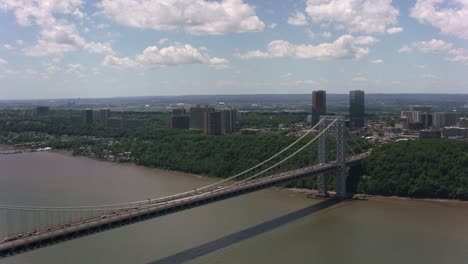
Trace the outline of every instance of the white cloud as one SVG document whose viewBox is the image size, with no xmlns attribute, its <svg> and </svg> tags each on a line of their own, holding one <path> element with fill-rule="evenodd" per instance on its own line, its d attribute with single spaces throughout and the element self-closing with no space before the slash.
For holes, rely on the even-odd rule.
<svg viewBox="0 0 468 264">
<path fill-rule="evenodd" d="M 420 69 L 424 69 L 427 67 L 424 65 L 418 64 L 414 66 L 417 68 Z"/>
<path fill-rule="evenodd" d="M 24 45 L 24 41 L 20 39 L 19 39 L 15 41 L 17 42 L 16 43 L 20 46 Z"/>
<path fill-rule="evenodd" d="M 134 59 L 127 58 L 120 58 L 110 55 L 105 57 L 101 65 L 120 69 L 129 68 L 135 68 L 139 67 L 149 69 L 188 64 L 206 64 L 211 67 L 217 69 L 224 69 L 229 67 L 229 61 L 223 58 L 211 57 L 204 52 L 204 48 L 197 49 L 187 44 L 184 45 L 180 44 L 160 48 L 156 46 L 149 46 L 140 54 L 136 55 Z"/>
<path fill-rule="evenodd" d="M 229 61 L 223 58 L 222 58 L 215 57 L 210 59 L 208 64 L 209 66 L 210 67 L 216 69 L 226 69 L 230 67 L 230 65 Z"/>
<path fill-rule="evenodd" d="M 70 74 L 74 75 L 79 78 L 83 77 L 86 69 L 86 67 L 80 64 L 68 64 L 65 72 L 68 74 Z"/>
<path fill-rule="evenodd" d="M 393 27 L 388 29 L 387 28 L 387 33 L 393 35 L 393 34 L 397 34 L 403 32 L 404 29 L 401 27 Z"/>
<path fill-rule="evenodd" d="M 424 53 L 432 53 L 450 50 L 453 46 L 453 44 L 446 42 L 442 40 L 434 39 L 433 39 L 429 41 L 423 41 L 413 42 L 412 44 L 403 46 L 399 51 L 401 53 L 410 53 L 414 51 L 418 51 Z"/>
<path fill-rule="evenodd" d="M 334 25 L 336 29 L 343 29 L 351 33 L 357 33 L 355 32 L 370 34 L 385 33 L 388 26 L 395 25 L 398 23 L 397 18 L 399 14 L 399 10 L 392 5 L 392 0 L 307 0 L 306 8 L 306 12 L 311 20 L 315 23 L 320 24 L 327 24 Z"/>
<path fill-rule="evenodd" d="M 46 71 L 51 74 L 55 73 L 61 70 L 61 68 L 56 65 L 52 64 L 46 66 Z"/>
<path fill-rule="evenodd" d="M 404 46 L 398 51 L 401 53 L 422 52 L 421 53 L 446 53 L 450 56 L 446 59 L 450 61 L 468 63 L 468 50 L 461 48 L 456 48 L 452 43 L 446 42 L 442 40 L 433 39 L 429 41 L 424 41 L 414 42 L 409 45 Z"/>
<path fill-rule="evenodd" d="M 366 56 L 369 52 L 369 46 L 379 42 L 376 38 L 368 36 L 364 37 L 356 37 L 349 35 L 344 35 L 331 43 L 322 43 L 318 45 L 296 45 L 284 40 L 276 40 L 269 43 L 265 52 L 258 50 L 250 51 L 244 54 L 235 54 L 242 59 L 263 58 L 286 58 L 309 59 L 325 60 L 334 59 L 359 59 Z"/>
<path fill-rule="evenodd" d="M 295 82 L 295 85 L 299 86 L 308 85 L 317 85 L 321 84 L 313 80 L 299 80 Z"/>
<path fill-rule="evenodd" d="M 71 24 L 61 22 L 57 22 L 43 28 L 40 33 L 39 39 L 35 45 L 23 48 L 24 54 L 28 56 L 40 56 L 57 55 L 61 55 L 65 53 L 77 50 L 79 48 L 84 46 L 86 42 L 79 34 L 75 26 Z"/>
<path fill-rule="evenodd" d="M 112 50 L 108 44 L 98 43 L 92 42 L 88 43 L 85 39 L 81 37 L 75 25 L 71 23 L 69 18 L 83 19 L 86 16 L 79 10 L 84 4 L 82 0 L 58 0 L 42 1 L 20 0 L 5 0 L 0 5 L 0 10 L 13 11 L 17 21 L 22 26 L 28 26 L 37 25 L 40 29 L 37 41 L 34 45 L 22 48 L 23 53 L 28 56 L 60 56 L 68 52 L 83 49 L 91 53 L 111 54 Z M 17 40 L 19 46 L 25 43 L 21 40 Z"/>
<path fill-rule="evenodd" d="M 381 59 L 375 59 L 377 60 L 372 60 L 371 63 L 376 64 L 382 64 L 384 61 Z"/>
<path fill-rule="evenodd" d="M 426 79 L 439 79 L 439 77 L 435 75 L 431 74 L 423 74 L 422 73 L 421 78 Z"/>
<path fill-rule="evenodd" d="M 271 29 L 275 29 L 276 28 L 278 24 L 273 22 L 274 23 L 272 23 L 269 25 L 267 26 Z"/>
<path fill-rule="evenodd" d="M 468 0 L 417 0 L 414 7 L 410 10 L 410 16 L 414 18 L 419 22 L 429 24 L 439 29 L 442 34 L 454 36 L 463 39 L 468 39 Z"/>
<path fill-rule="evenodd" d="M 57 22 L 53 14 L 70 15 L 81 19 L 84 15 L 79 10 L 83 4 L 83 0 L 51 0 L 47 1 L 21 0 L 5 0 L 0 3 L 0 10 L 14 10 L 14 14 L 18 23 L 22 26 L 30 26 L 34 24 L 42 26 L 46 26 L 54 24 Z"/>
<path fill-rule="evenodd" d="M 454 48 L 449 51 L 449 54 L 453 56 L 454 57 L 448 58 L 448 60 L 458 62 L 463 62 L 468 63 L 468 52 L 466 49 L 458 48 Z"/>
<path fill-rule="evenodd" d="M 5 67 L 8 63 L 8 61 L 4 59 L 0 58 L 0 68 L 1 68 Z"/>
<path fill-rule="evenodd" d="M 152 46 L 148 47 L 144 50 L 142 54 L 136 56 L 136 60 L 139 64 L 144 65 L 150 68 L 160 67 L 164 66 L 184 64 L 191 64 L 202 63 L 205 59 L 203 55 L 195 48 L 189 45 L 183 45 L 179 46 L 170 46 L 160 49 L 156 46 Z"/>
<path fill-rule="evenodd" d="M 254 7 L 246 3 L 242 0 L 224 0 L 218 1 L 196 0 L 155 0 L 151 1 L 141 0 L 103 0 L 98 5 L 104 15 L 117 23 L 138 28 L 148 28 L 157 30 L 168 31 L 182 30 L 190 34 L 199 35 L 218 35 L 230 32 L 256 32 L 264 30 L 265 24 L 256 16 Z"/>
<path fill-rule="evenodd" d="M 103 61 L 100 63 L 104 66 L 116 69 L 128 69 L 137 68 L 138 64 L 131 59 L 127 57 L 121 58 L 111 55 L 109 55 L 104 57 Z"/>
<path fill-rule="evenodd" d="M 306 17 L 304 13 L 298 11 L 293 15 L 288 18 L 288 24 L 296 26 L 304 26 L 308 24 L 307 18 Z"/>
<path fill-rule="evenodd" d="M 14 50 L 15 48 L 9 44 L 4 44 L 3 47 L 8 50 Z"/>
<path fill-rule="evenodd" d="M 353 78 L 352 81 L 355 82 L 366 82 L 369 80 L 365 77 L 361 76 L 357 76 Z"/>
<path fill-rule="evenodd" d="M 102 54 L 107 55 L 113 55 L 114 53 L 113 49 L 112 48 L 109 43 L 91 42 L 90 42 L 85 45 L 84 44 L 84 49 L 89 52 L 92 53 Z"/>
<path fill-rule="evenodd" d="M 159 45 L 163 45 L 167 43 L 170 43 L 170 40 L 167 38 L 162 38 L 157 42 Z"/>
</svg>

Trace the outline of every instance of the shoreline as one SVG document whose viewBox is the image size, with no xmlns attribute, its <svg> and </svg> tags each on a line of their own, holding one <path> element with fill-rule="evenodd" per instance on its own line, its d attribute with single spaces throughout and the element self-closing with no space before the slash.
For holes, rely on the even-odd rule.
<svg viewBox="0 0 468 264">
<path fill-rule="evenodd" d="M 384 200 L 387 201 L 403 202 L 408 201 L 413 201 L 429 203 L 435 205 L 441 205 L 454 206 L 454 205 L 466 207 L 468 208 L 468 201 L 453 199 L 431 198 L 418 198 L 395 196 L 390 196 L 374 195 L 358 193 L 358 194 L 353 195 L 353 199 L 359 199 L 363 200 L 370 199 L 374 201 Z M 154 168 L 138 165 L 132 162 L 119 163 L 90 157 L 88 156 L 76 156 L 71 153 L 73 152 L 69 150 L 59 149 L 54 149 L 46 152 L 56 153 L 58 154 L 76 158 L 77 157 L 81 158 L 85 158 L 97 161 L 121 165 L 124 166 L 138 167 L 148 169 L 152 169 L 161 171 L 174 173 L 176 174 L 195 177 L 204 179 L 221 180 L 225 178 L 222 178 L 190 173 L 172 170 L 168 170 L 159 168 Z M 297 188 L 289 188 L 275 187 L 280 190 L 281 189 L 304 195 L 308 198 L 319 199 L 323 199 L 320 197 L 315 197 L 318 191 L 313 189 Z M 333 195 L 334 194 L 333 190 L 328 192 Z"/>
</svg>

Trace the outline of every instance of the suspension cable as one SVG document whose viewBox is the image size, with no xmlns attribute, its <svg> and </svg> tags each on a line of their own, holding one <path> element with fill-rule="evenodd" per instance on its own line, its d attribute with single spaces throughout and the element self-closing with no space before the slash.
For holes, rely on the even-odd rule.
<svg viewBox="0 0 468 264">
<path fill-rule="evenodd" d="M 112 210 L 112 207 L 120 207 L 118 209 L 122 209 L 131 208 L 131 206 L 138 205 L 144 203 L 152 204 L 156 204 L 160 201 L 173 199 L 185 197 L 198 192 L 215 186 L 225 182 L 230 181 L 239 177 L 251 171 L 272 160 L 291 148 L 299 142 L 317 128 L 325 119 L 322 119 L 310 129 L 306 133 L 300 137 L 295 141 L 271 157 L 248 169 L 242 172 L 230 177 L 211 184 L 188 191 L 158 198 L 124 203 L 114 204 L 101 205 L 85 206 L 52 206 L 47 207 L 39 206 L 26 206 L 4 205 L 0 205 L 0 209 L 35 209 L 42 210 L 49 209 L 54 210 L 71 209 L 71 210 L 75 209 L 79 210 L 80 209 L 99 209 L 96 211 L 107 210 Z M 302 150 L 303 148 L 299 149 Z"/>
</svg>

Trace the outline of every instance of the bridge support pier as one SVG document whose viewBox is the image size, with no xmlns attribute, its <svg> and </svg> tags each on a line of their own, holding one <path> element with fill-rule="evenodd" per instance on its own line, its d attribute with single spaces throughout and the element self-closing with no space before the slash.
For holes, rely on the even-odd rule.
<svg viewBox="0 0 468 264">
<path fill-rule="evenodd" d="M 328 159 L 327 144 L 327 140 L 326 135 L 327 137 L 326 132 L 324 135 L 319 138 L 318 147 L 318 162 L 321 163 L 326 163 Z M 326 182 L 326 175 L 323 173 L 318 175 L 317 180 L 318 196 L 324 197 L 328 197 L 328 190 Z M 321 131 L 325 130 L 327 126 L 326 122 L 322 122 L 319 126 L 319 130 Z"/>
<path fill-rule="evenodd" d="M 321 119 L 323 120 L 319 127 L 320 131 L 325 130 L 334 120 L 335 122 L 331 128 L 319 138 L 318 149 L 318 163 L 325 163 L 328 161 L 327 144 L 327 135 L 333 135 L 336 139 L 336 162 L 337 166 L 335 178 L 335 182 L 336 196 L 340 198 L 344 198 L 347 196 L 346 183 L 346 152 L 345 148 L 346 144 L 345 139 L 345 121 L 343 116 L 322 116 Z M 328 196 L 328 192 L 326 184 L 326 175 L 320 174 L 317 179 L 318 196 Z"/>
<path fill-rule="evenodd" d="M 336 176 L 336 196 L 340 198 L 347 198 L 346 173 L 346 151 L 345 146 L 346 148 L 345 135 L 345 125 L 344 118 L 339 118 L 335 124 L 336 142 L 336 161 L 337 165 Z"/>
</svg>

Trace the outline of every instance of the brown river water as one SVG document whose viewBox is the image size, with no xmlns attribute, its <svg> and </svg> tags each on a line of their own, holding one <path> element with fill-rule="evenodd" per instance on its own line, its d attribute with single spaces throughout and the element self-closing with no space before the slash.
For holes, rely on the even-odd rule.
<svg viewBox="0 0 468 264">
<path fill-rule="evenodd" d="M 192 259 L 187 259 L 187 263 L 346 263 L 438 263 L 468 263 L 468 204 L 459 202 L 444 202 L 382 198 L 371 198 L 366 201 L 356 201 L 341 203 L 223 248 Z M 0 263 L 150 263 L 215 240 L 321 202 L 290 190 L 273 188 L 192 209 L 32 251 L 8 258 L 0 259 Z M 41 152 L 12 155 L 0 155 L 0 203 L 22 205 L 90 205 L 127 202 L 162 196 L 188 190 L 211 183 L 216 180 L 199 176 L 140 167 L 132 165 L 116 164 L 79 157 L 73 157 L 58 153 Z"/>
</svg>

